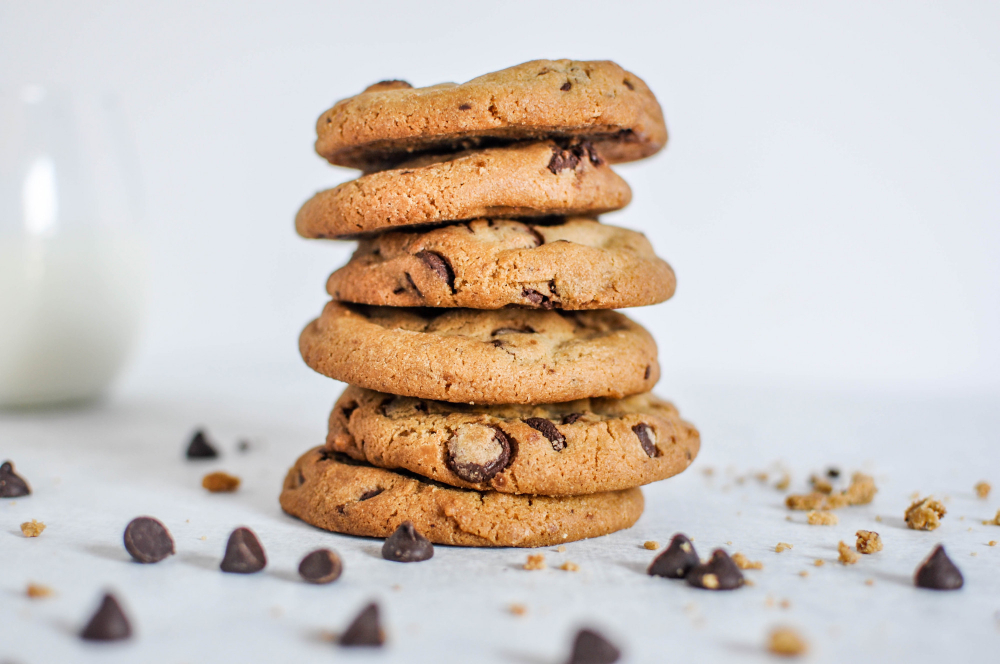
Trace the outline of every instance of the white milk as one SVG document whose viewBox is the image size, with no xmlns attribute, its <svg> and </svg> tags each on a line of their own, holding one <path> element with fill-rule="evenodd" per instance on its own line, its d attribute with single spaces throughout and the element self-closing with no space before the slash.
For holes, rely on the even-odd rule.
<svg viewBox="0 0 1000 664">
<path fill-rule="evenodd" d="M 145 275 L 145 253 L 141 242 L 134 236 L 96 230 L 73 233 L 58 233 L 49 237 L 0 235 L 0 406 L 27 406 L 96 398 L 109 386 L 127 358 L 137 336 L 142 315 Z"/>
</svg>

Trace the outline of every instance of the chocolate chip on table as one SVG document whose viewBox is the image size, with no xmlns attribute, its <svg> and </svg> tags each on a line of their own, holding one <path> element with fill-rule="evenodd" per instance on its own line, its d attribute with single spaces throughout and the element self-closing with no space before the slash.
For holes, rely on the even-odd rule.
<svg viewBox="0 0 1000 664">
<path fill-rule="evenodd" d="M 946 554 L 943 545 L 938 545 L 924 562 L 920 565 L 915 574 L 915 582 L 918 587 L 936 590 L 958 590 L 964 585 L 964 580 L 960 571 Z"/>
<path fill-rule="evenodd" d="M 418 532 L 410 521 L 404 521 L 385 541 L 382 548 L 382 555 L 384 559 L 399 562 L 417 562 L 427 560 L 433 557 L 434 550 L 432 543 Z"/>
<path fill-rule="evenodd" d="M 549 440 L 554 450 L 558 452 L 564 450 L 567 444 L 565 437 L 550 420 L 538 417 L 534 417 L 523 420 L 525 424 L 540 432 L 543 436 Z"/>
<path fill-rule="evenodd" d="M 652 428 L 647 423 L 640 423 L 633 426 L 632 430 L 637 437 L 643 449 L 650 458 L 658 456 L 658 451 L 656 447 L 656 435 Z"/>
<path fill-rule="evenodd" d="M 116 598 L 108 592 L 103 598 L 100 606 L 80 634 L 81 639 L 95 641 L 111 641 L 127 639 L 131 636 L 132 632 L 130 624 Z"/>
<path fill-rule="evenodd" d="M 701 588 L 712 590 L 730 590 L 738 588 L 744 584 L 744 577 L 735 563 L 723 549 L 716 549 L 710 560 L 691 569 L 685 578 L 690 585 Z"/>
<path fill-rule="evenodd" d="M 620 659 L 621 654 L 618 648 L 611 643 L 603 636 L 597 632 L 589 629 L 581 629 L 575 636 L 570 658 L 567 660 L 567 664 L 612 664 Z"/>
<path fill-rule="evenodd" d="M 446 464 L 458 477 L 468 482 L 477 483 L 489 480 L 506 467 L 512 457 L 512 441 L 500 427 L 478 424 L 466 424 L 457 427 L 447 444 Z"/>
<path fill-rule="evenodd" d="M 194 434 L 186 450 L 186 457 L 189 459 L 213 459 L 219 456 L 217 451 L 214 446 L 210 443 L 204 430 L 199 429 Z"/>
<path fill-rule="evenodd" d="M 232 532 L 228 541 L 224 557 L 219 567 L 222 571 L 232 573 L 248 574 L 260 571 L 266 566 L 267 560 L 263 548 L 255 534 L 249 528 L 239 527 Z"/>
<path fill-rule="evenodd" d="M 15 472 L 13 463 L 9 460 L 0 464 L 0 497 L 7 498 L 15 498 L 30 495 L 31 491 L 29 486 L 26 481 Z"/>
<path fill-rule="evenodd" d="M 414 255 L 419 259 L 432 271 L 441 279 L 446 282 L 449 287 L 454 293 L 454 272 L 449 262 L 442 254 L 427 250 L 423 250 Z"/>
<path fill-rule="evenodd" d="M 164 524 L 152 517 L 142 516 L 134 519 L 128 524 L 124 532 L 124 546 L 133 559 L 140 563 L 156 563 L 175 553 L 174 541 Z"/>
<path fill-rule="evenodd" d="M 677 579 L 684 578 L 691 569 L 699 565 L 700 561 L 692 543 L 688 537 L 681 533 L 677 533 L 673 537 L 668 547 L 653 560 L 646 572 L 651 575 Z"/>
<path fill-rule="evenodd" d="M 342 572 L 342 565 L 340 557 L 333 551 L 323 548 L 314 551 L 306 555 L 299 564 L 298 571 L 300 575 L 305 581 L 315 584 L 325 584 L 330 583 L 338 579 Z"/>
<path fill-rule="evenodd" d="M 340 646 L 383 646 L 385 639 L 385 635 L 380 623 L 379 608 L 377 604 L 371 603 L 360 612 L 340 637 L 339 642 Z"/>
</svg>

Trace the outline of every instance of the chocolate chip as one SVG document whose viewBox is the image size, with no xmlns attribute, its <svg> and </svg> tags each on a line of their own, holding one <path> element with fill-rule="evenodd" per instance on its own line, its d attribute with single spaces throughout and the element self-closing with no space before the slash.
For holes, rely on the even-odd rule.
<svg viewBox="0 0 1000 664">
<path fill-rule="evenodd" d="M 589 141 L 583 141 L 580 145 L 581 147 L 587 155 L 589 159 L 594 166 L 603 166 L 604 160 Z"/>
<path fill-rule="evenodd" d="M 964 585 L 964 580 L 960 571 L 947 555 L 943 546 L 939 544 L 917 570 L 915 574 L 915 582 L 918 587 L 937 590 L 958 590 Z"/>
<path fill-rule="evenodd" d="M 369 86 L 363 91 L 364 93 L 400 89 L 409 89 L 414 87 L 406 81 L 402 80 L 383 80 Z"/>
<path fill-rule="evenodd" d="M 341 413 L 345 420 L 345 421 L 349 421 L 352 414 L 358 407 L 358 403 L 356 402 L 352 401 L 347 404 L 341 407 Z"/>
<path fill-rule="evenodd" d="M 358 502 L 362 502 L 368 500 L 377 496 L 381 494 L 384 490 L 381 486 L 371 490 L 366 491 L 358 497 Z"/>
<path fill-rule="evenodd" d="M 409 272 L 405 272 L 404 275 L 410 287 L 416 292 L 417 296 L 422 298 L 423 296 Z"/>
<path fill-rule="evenodd" d="M 448 284 L 449 288 L 454 292 L 454 273 L 450 264 L 444 256 L 438 253 L 427 250 L 423 250 L 414 255 L 419 259 L 440 278 Z"/>
<path fill-rule="evenodd" d="M 685 577 L 688 583 L 695 587 L 713 590 L 733 590 L 743 585 L 744 578 L 740 570 L 725 551 L 717 548 L 713 553 L 712 558 L 707 562 L 692 568 Z"/>
<path fill-rule="evenodd" d="M 700 563 L 699 559 L 692 543 L 687 536 L 681 533 L 677 533 L 673 537 L 668 547 L 653 560 L 646 572 L 651 575 L 677 579 L 686 577 L 689 571 Z"/>
<path fill-rule="evenodd" d="M 835 479 L 840 476 L 841 472 L 838 468 L 834 467 L 830 467 L 827 471 L 828 477 Z"/>
<path fill-rule="evenodd" d="M 533 304 L 544 309 L 553 309 L 554 307 L 549 297 L 533 289 L 523 288 L 522 291 L 522 296 L 524 297 Z"/>
<path fill-rule="evenodd" d="M 383 646 L 385 639 L 384 632 L 381 627 L 379 613 L 379 608 L 377 604 L 371 603 L 360 612 L 340 637 L 339 642 L 340 646 Z"/>
<path fill-rule="evenodd" d="M 217 451 L 214 446 L 210 443 L 205 432 L 199 428 L 194 434 L 186 450 L 186 457 L 189 459 L 211 459 L 219 456 Z"/>
<path fill-rule="evenodd" d="M 569 91 L 571 88 L 571 82 L 567 81 L 560 88 L 561 91 Z"/>
<path fill-rule="evenodd" d="M 644 380 L 648 380 L 650 378 L 651 372 L 651 365 L 647 365 L 644 372 Z"/>
<path fill-rule="evenodd" d="M 261 571 L 266 565 L 266 556 L 262 546 L 253 531 L 245 527 L 239 527 L 232 532 L 229 538 L 224 557 L 220 565 L 222 571 L 232 573 L 248 574 Z"/>
<path fill-rule="evenodd" d="M 111 593 L 105 594 L 99 607 L 80 634 L 81 639 L 95 641 L 108 641 L 123 640 L 129 638 L 132 633 L 130 624 L 116 598 Z"/>
<path fill-rule="evenodd" d="M 629 90 L 634 90 L 635 88 L 631 81 L 627 80 L 629 79 L 625 79 L 624 78 L 623 83 Z"/>
<path fill-rule="evenodd" d="M 510 438 L 499 427 L 477 424 L 466 424 L 458 427 L 448 442 L 447 466 L 460 478 L 468 482 L 477 483 L 489 480 L 506 467 L 512 456 L 512 446 Z"/>
<path fill-rule="evenodd" d="M 133 559 L 141 563 L 156 563 L 175 553 L 174 541 L 166 527 L 155 518 L 142 516 L 133 519 L 127 526 L 124 532 L 124 546 Z"/>
<path fill-rule="evenodd" d="M 545 244 L 545 238 L 535 227 L 531 226 L 527 226 L 527 231 L 534 237 L 535 243 L 535 247 Z"/>
<path fill-rule="evenodd" d="M 0 497 L 7 498 L 15 498 L 30 495 L 31 491 L 29 486 L 26 481 L 15 472 L 13 463 L 10 461 L 5 461 L 0 466 Z"/>
<path fill-rule="evenodd" d="M 659 453 L 656 447 L 656 435 L 652 428 L 647 423 L 640 423 L 633 426 L 632 430 L 637 437 L 645 453 L 650 457 L 656 457 Z"/>
<path fill-rule="evenodd" d="M 385 540 L 382 549 L 382 555 L 384 559 L 399 562 L 417 562 L 427 560 L 433 557 L 434 550 L 432 543 L 418 532 L 410 521 L 405 521 Z"/>
<path fill-rule="evenodd" d="M 526 325 L 521 328 L 506 327 L 495 329 L 490 335 L 494 337 L 502 334 L 517 333 L 532 334 L 536 332 L 531 326 Z"/>
<path fill-rule="evenodd" d="M 580 161 L 580 156 L 572 150 L 562 148 L 558 146 L 553 146 L 553 154 L 547 167 L 553 174 L 557 174 L 562 171 L 568 169 L 575 169 Z"/>
<path fill-rule="evenodd" d="M 298 568 L 299 575 L 306 581 L 315 584 L 325 584 L 330 583 L 338 579 L 342 572 L 342 564 L 338 554 L 328 549 L 322 548 L 309 553 L 302 559 Z"/>
<path fill-rule="evenodd" d="M 550 420 L 543 418 L 533 417 L 523 420 L 525 424 L 542 433 L 550 442 L 554 450 L 558 452 L 566 448 L 566 441 L 565 437 Z"/>
<path fill-rule="evenodd" d="M 574 423 L 583 417 L 583 413 L 572 413 L 565 415 L 562 419 L 561 424 L 566 425 L 572 424 Z"/>
<path fill-rule="evenodd" d="M 582 629 L 576 633 L 570 657 L 566 664 L 612 664 L 620 659 L 620 650 L 598 632 L 588 629 Z"/>
<path fill-rule="evenodd" d="M 459 110 L 469 110 L 473 107 L 471 103 L 464 103 L 459 106 Z"/>
</svg>

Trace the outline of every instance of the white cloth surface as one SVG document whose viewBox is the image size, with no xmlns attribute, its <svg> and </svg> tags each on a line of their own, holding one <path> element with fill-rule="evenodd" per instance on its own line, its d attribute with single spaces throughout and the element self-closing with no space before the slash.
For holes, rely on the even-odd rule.
<svg viewBox="0 0 1000 664">
<path fill-rule="evenodd" d="M 539 664 L 564 662 L 575 628 L 595 626 L 623 649 L 626 661 L 769 662 L 765 635 L 776 625 L 794 626 L 810 643 L 809 662 L 991 660 L 1000 645 L 1000 547 L 986 544 L 1000 538 L 1000 527 L 981 525 L 1000 508 L 1000 416 L 995 395 L 938 397 L 816 393 L 693 386 L 662 389 L 703 432 L 702 454 L 687 474 L 645 488 L 646 512 L 634 528 L 605 537 L 566 545 L 566 551 L 436 547 L 433 560 L 403 565 L 380 559 L 381 541 L 326 533 L 283 514 L 276 500 L 286 469 L 301 452 L 322 442 L 326 416 L 339 387 L 298 367 L 209 368 L 202 377 L 185 376 L 132 388 L 105 404 L 80 410 L 0 413 L 0 457 L 13 460 L 34 491 L 30 497 L 0 500 L 0 662 L 205 662 L 242 661 L 517 662 Z M 744 572 L 754 585 L 731 592 L 709 592 L 644 574 L 655 553 L 642 547 L 647 539 L 665 545 L 676 531 L 689 534 L 703 559 L 717 546 L 764 562 L 764 570 Z M 804 513 L 785 510 L 775 462 L 791 470 L 793 490 L 805 491 L 808 474 L 835 464 L 846 475 L 858 468 L 874 474 L 880 490 L 872 505 L 840 509 L 838 526 L 806 526 Z M 169 526 L 178 554 L 154 566 L 132 563 L 122 545 L 122 530 L 135 515 L 153 515 Z M 120 598 L 135 629 L 134 639 L 122 644 L 86 644 L 76 637 L 107 588 Z M 255 530 L 269 555 L 266 571 L 248 576 L 221 573 L 218 568 L 229 532 L 241 524 Z M 379 602 L 389 639 L 385 649 L 365 651 L 342 650 L 330 640 L 370 600 Z M 959 592 L 933 592 L 913 587 L 912 573 L 937 542 L 943 542 L 967 581 Z M 302 555 L 320 546 L 336 549 L 344 560 L 344 575 L 330 586 L 304 584 L 295 572 Z M 936 532 L 906 530 L 902 515 L 915 491 L 943 498 L 949 512 Z M 848 568 L 836 562 L 838 540 L 853 544 L 856 529 L 879 531 L 886 548 Z M 190 433 L 203 424 L 223 451 L 219 460 L 196 462 L 182 458 Z M 244 482 L 234 494 L 210 494 L 200 487 L 201 476 L 215 469 L 237 474 Z M 18 524 L 34 517 L 48 526 L 39 538 L 23 538 Z M 528 553 L 544 553 L 549 568 L 541 572 L 520 569 Z M 53 588 L 51 598 L 29 599 L 24 593 L 29 581 Z M 972 485 L 983 478 L 997 486 L 987 500 L 976 498 Z M 565 560 L 579 564 L 578 573 L 557 569 Z M 774 553 L 779 540 L 795 545 L 789 552 Z M 245 454 L 235 448 L 242 436 L 252 441 Z M 514 616 L 510 604 L 524 604 L 526 615 Z M 753 476 L 758 470 L 770 472 L 766 485 Z"/>
</svg>

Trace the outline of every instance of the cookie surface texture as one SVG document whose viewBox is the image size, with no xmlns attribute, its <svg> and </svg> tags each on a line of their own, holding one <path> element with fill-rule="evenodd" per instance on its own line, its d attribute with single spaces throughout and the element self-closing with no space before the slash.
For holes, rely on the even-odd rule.
<svg viewBox="0 0 1000 664">
<path fill-rule="evenodd" d="M 463 152 L 455 155 L 426 157 L 406 162 L 396 168 L 372 173 L 317 194 L 303 205 L 296 217 L 296 230 L 305 238 L 347 238 L 391 229 L 483 218 L 588 215 L 593 216 L 625 207 L 631 201 L 631 191 L 626 182 L 613 171 L 588 142 L 562 142 L 545 141 Z"/>
<path fill-rule="evenodd" d="M 308 325 L 300 335 L 300 351 L 305 362 L 317 372 L 346 383 L 397 395 L 462 403 L 503 404 L 555 403 L 593 397 L 618 398 L 649 391 L 660 377 L 655 341 L 646 330 L 616 311 L 571 311 L 515 309 L 491 310 L 372 307 L 330 301 L 319 318 Z"/>
<path fill-rule="evenodd" d="M 621 399 L 586 399 L 550 405 L 473 406 L 395 396 L 349 385 L 331 411 L 327 448 L 382 468 L 401 468 L 452 486 L 517 494 L 574 495 L 626 489 L 669 477 L 684 471 L 697 455 L 700 444 L 699 432 L 681 418 L 673 405 L 649 393 Z"/>
<path fill-rule="evenodd" d="M 423 232 L 393 232 L 362 241 L 350 261 L 331 275 L 326 288 L 335 299 L 371 305 L 402 306 L 464 307 L 476 309 L 497 309 L 512 305 L 532 308 L 576 310 L 621 308 L 656 304 L 673 296 L 677 284 L 669 264 L 657 257 L 644 234 L 585 218 L 570 218 L 555 224 L 536 224 L 504 219 L 482 219 Z"/>
<path fill-rule="evenodd" d="M 361 464 L 348 457 L 316 448 L 299 458 L 286 477 L 279 501 L 286 512 L 318 527 L 340 533 L 383 538 L 390 536 L 403 522 L 410 521 L 421 534 L 435 544 L 492 547 L 532 547 L 552 545 L 603 535 L 631 526 L 643 512 L 643 497 L 639 489 L 565 497 L 521 496 L 491 492 L 483 493 L 439 485 L 420 478 Z"/>
<path fill-rule="evenodd" d="M 603 158 L 613 163 L 632 161 L 653 155 L 666 144 L 667 133 L 661 108 L 644 81 L 611 61 L 536 60 L 475 78 L 463 84 L 445 83 L 417 89 L 402 81 L 377 82 L 358 95 L 339 101 L 317 120 L 316 151 L 333 164 L 373 171 L 393 166 L 420 152 L 461 150 L 519 141 L 569 137 L 588 138 Z"/>
</svg>

